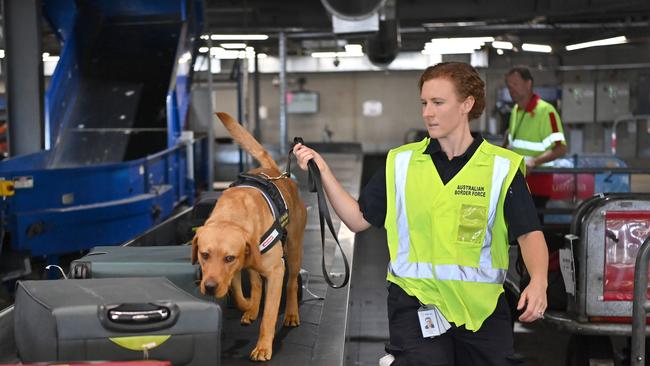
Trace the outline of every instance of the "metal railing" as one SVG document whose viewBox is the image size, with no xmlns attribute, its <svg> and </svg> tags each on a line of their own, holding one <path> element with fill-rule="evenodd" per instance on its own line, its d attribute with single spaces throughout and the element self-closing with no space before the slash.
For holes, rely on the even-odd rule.
<svg viewBox="0 0 650 366">
<path fill-rule="evenodd" d="M 648 283 L 648 271 L 650 256 L 650 236 L 644 242 L 640 248 L 636 258 L 634 278 L 634 291 L 632 321 L 631 360 L 631 366 L 641 366 L 645 365 L 645 358 L 646 321 L 647 313 L 650 312 L 650 302 L 647 295 Z"/>
</svg>

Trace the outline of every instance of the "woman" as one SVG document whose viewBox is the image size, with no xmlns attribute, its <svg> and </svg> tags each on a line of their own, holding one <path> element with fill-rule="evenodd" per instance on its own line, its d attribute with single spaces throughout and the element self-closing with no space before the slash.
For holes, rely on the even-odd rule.
<svg viewBox="0 0 650 366">
<path fill-rule="evenodd" d="M 509 238 L 517 239 L 532 281 L 521 295 L 517 308 L 523 311 L 518 320 L 530 323 L 543 317 L 546 306 L 547 269 L 548 255 L 543 235 L 523 176 L 525 165 L 521 156 L 487 142 L 478 134 L 470 133 L 469 121 L 480 116 L 485 106 L 484 83 L 472 67 L 464 63 L 448 62 L 426 68 L 419 81 L 422 116 L 430 138 L 393 149 L 388 153 L 385 170 L 374 175 L 364 189 L 358 202 L 344 190 L 320 155 L 300 143 L 293 148 L 301 169 L 306 169 L 307 162 L 313 159 L 320 169 L 326 193 L 338 216 L 354 232 L 362 231 L 373 225 L 386 228 L 390 259 L 387 279 L 389 283 L 388 308 L 390 341 L 387 347 L 388 354 L 379 364 L 406 365 L 513 365 L 513 339 L 509 308 L 504 298 L 502 285 L 507 271 Z M 434 337 L 424 337 L 423 320 L 423 314 L 439 314 L 451 325 Z"/>
</svg>

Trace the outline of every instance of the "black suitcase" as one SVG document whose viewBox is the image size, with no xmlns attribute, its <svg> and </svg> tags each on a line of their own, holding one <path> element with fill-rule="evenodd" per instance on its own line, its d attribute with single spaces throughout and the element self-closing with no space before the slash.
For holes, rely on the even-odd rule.
<svg viewBox="0 0 650 366">
<path fill-rule="evenodd" d="M 149 359 L 171 361 L 173 365 L 220 365 L 220 354 L 221 308 L 216 304 L 199 300 L 181 290 L 165 278 L 121 278 L 109 279 L 23 281 L 17 283 L 16 299 L 14 312 L 16 345 L 22 362 L 74 361 L 95 360 L 123 361 Z"/>
<path fill-rule="evenodd" d="M 187 292 L 199 298 L 206 300 L 214 301 L 214 298 L 201 295 L 198 285 L 201 277 L 200 266 L 191 264 L 191 246 L 185 245 L 175 245 L 171 246 L 145 246 L 141 247 L 123 246 L 99 246 L 94 248 L 85 256 L 71 262 L 69 276 L 74 279 L 134 277 L 166 277 L 176 285 Z"/>
</svg>

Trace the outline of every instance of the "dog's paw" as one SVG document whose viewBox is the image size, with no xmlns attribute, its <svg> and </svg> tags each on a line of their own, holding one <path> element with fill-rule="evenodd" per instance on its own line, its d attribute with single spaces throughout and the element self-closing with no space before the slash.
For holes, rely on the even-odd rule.
<svg viewBox="0 0 650 366">
<path fill-rule="evenodd" d="M 283 325 L 283 326 L 288 327 L 296 327 L 300 325 L 300 321 L 299 316 L 298 314 L 291 314 L 287 313 L 284 318 Z"/>
<path fill-rule="evenodd" d="M 253 312 L 247 311 L 245 311 L 240 320 L 240 324 L 243 325 L 249 325 L 257 319 L 257 315 L 259 314 L 254 314 Z"/>
<path fill-rule="evenodd" d="M 269 347 L 262 347 L 258 345 L 253 350 L 250 355 L 250 360 L 255 361 L 267 361 L 271 360 L 272 354 L 272 349 Z"/>
</svg>

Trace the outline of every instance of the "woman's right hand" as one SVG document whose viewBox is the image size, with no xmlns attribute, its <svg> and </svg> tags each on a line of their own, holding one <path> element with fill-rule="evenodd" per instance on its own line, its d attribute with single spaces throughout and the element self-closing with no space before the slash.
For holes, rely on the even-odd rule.
<svg viewBox="0 0 650 366">
<path fill-rule="evenodd" d="M 316 164 L 321 171 L 327 168 L 327 165 L 322 157 L 314 150 L 300 143 L 296 143 L 293 148 L 293 152 L 297 159 L 298 166 L 303 170 L 307 171 L 307 165 L 308 161 L 313 159 Z"/>
</svg>

